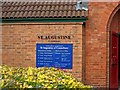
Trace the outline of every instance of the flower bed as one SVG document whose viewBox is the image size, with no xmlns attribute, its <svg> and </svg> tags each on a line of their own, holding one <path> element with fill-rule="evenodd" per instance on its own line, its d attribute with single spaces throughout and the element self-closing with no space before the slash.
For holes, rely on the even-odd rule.
<svg viewBox="0 0 120 90">
<path fill-rule="evenodd" d="M 76 79 L 71 76 L 73 75 L 70 75 L 70 74 L 58 69 L 54 68 L 49 68 L 45 67 L 39 68 L 31 68 L 33 67 L 23 68 L 22 67 L 20 68 L 11 67 L 5 66 L 0 67 L 3 69 L 1 69 L 2 75 L 2 81 L 1 88 L 52 88 L 61 89 L 59 88 L 65 89 L 76 88 L 80 88 L 85 90 L 86 89 L 92 89 L 92 87 L 90 86 L 85 85 L 81 82 L 80 82 Z"/>
</svg>

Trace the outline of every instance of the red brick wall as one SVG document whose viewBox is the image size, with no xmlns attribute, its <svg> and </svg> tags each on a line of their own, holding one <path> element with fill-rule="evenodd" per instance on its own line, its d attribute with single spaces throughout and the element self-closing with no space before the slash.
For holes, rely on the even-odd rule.
<svg viewBox="0 0 120 90">
<path fill-rule="evenodd" d="M 109 86 L 109 32 L 108 27 L 107 27 L 110 16 L 112 13 L 112 12 L 118 4 L 119 3 L 109 3 L 111 2 L 104 3 L 92 2 L 90 3 L 89 4 L 89 14 L 87 23 L 86 28 L 86 63 L 85 68 L 86 66 L 85 80 L 86 84 L 88 84 L 99 87 L 104 87 Z"/>
<path fill-rule="evenodd" d="M 70 40 L 65 41 L 65 40 L 60 41 L 61 44 L 61 42 L 68 43 L 74 43 L 74 53 L 73 66 L 73 70 L 71 71 L 72 70 L 68 71 L 74 73 L 72 74 L 80 80 L 83 78 L 85 83 L 88 84 L 99 87 L 104 87 L 109 86 L 109 33 L 110 33 L 107 26 L 108 26 L 110 15 L 111 17 L 112 12 L 118 4 L 119 3 L 98 3 L 92 2 L 94 3 L 89 3 L 89 13 L 88 20 L 86 24 L 86 30 L 83 30 L 83 32 L 81 32 L 81 24 L 75 23 L 73 24 L 69 23 L 65 23 L 59 24 L 61 23 L 45 24 L 30 24 L 3 24 L 3 53 L 3 57 L 2 59 L 4 64 L 16 66 L 22 66 L 26 67 L 27 66 L 31 66 L 35 67 L 35 48 L 36 42 L 42 43 L 47 41 L 42 41 L 38 40 L 37 35 L 37 34 L 41 34 L 40 33 L 44 35 L 49 34 L 58 34 L 62 35 L 66 34 L 74 37 Z M 51 40 L 46 42 L 51 43 Z M 112 29 L 115 30 L 115 28 Z"/>
<path fill-rule="evenodd" d="M 36 43 L 72 43 L 73 45 L 73 69 L 71 70 L 67 70 L 67 71 L 72 73 L 73 75 L 74 76 L 80 80 L 82 80 L 83 65 L 83 61 L 85 61 L 83 57 L 85 57 L 83 51 L 84 49 L 83 44 L 85 43 L 82 43 L 85 36 L 84 37 L 84 33 L 82 29 L 82 23 L 27 23 L 21 23 L 23 24 L 17 23 L 19 24 L 3 24 L 2 27 L 3 25 L 2 29 L 3 45 L 2 50 L 3 48 L 2 58 L 3 64 L 9 65 L 11 66 L 26 67 L 30 66 L 35 67 L 36 65 Z M 38 35 L 44 35 L 42 36 L 51 35 L 55 35 L 64 36 L 68 35 L 71 36 L 71 39 L 53 40 L 44 40 L 38 39 Z"/>
</svg>

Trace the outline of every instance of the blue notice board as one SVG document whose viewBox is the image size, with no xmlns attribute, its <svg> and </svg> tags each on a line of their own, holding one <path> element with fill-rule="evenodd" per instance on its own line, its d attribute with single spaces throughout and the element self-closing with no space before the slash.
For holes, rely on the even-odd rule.
<svg viewBox="0 0 120 90">
<path fill-rule="evenodd" d="M 72 69 L 72 60 L 73 56 L 72 58 L 73 54 L 73 44 L 41 44 L 37 43 L 36 46 L 36 67 L 52 67 L 64 69 Z"/>
</svg>

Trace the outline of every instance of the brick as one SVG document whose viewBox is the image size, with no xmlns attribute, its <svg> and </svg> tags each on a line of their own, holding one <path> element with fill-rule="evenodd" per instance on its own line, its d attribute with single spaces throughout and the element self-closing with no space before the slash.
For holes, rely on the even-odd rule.
<svg viewBox="0 0 120 90">
<path fill-rule="evenodd" d="M 108 63 L 105 63 L 110 59 L 106 56 L 110 53 L 106 51 L 109 47 L 107 42 L 109 41 L 106 39 L 110 37 L 108 36 L 107 35 L 107 28 L 106 28 L 110 17 L 112 12 L 118 4 L 119 3 L 112 3 L 108 2 L 104 3 L 95 2 L 91 2 L 90 4 L 89 2 L 89 15 L 88 17 L 89 19 L 86 24 L 86 53 L 85 70 L 85 80 L 86 84 L 90 84 L 96 87 L 108 87 L 109 83 L 109 68 Z M 117 23 L 116 20 L 115 22 Z M 114 26 L 116 27 L 115 24 Z"/>
<path fill-rule="evenodd" d="M 29 66 L 36 67 L 36 43 L 57 43 L 54 41 L 59 41 L 59 43 L 73 43 L 74 52 L 73 59 L 73 68 L 71 71 L 67 70 L 67 72 L 71 72 L 72 73 L 74 77 L 79 78 L 80 81 L 82 78 L 82 58 L 81 58 L 83 54 L 82 51 L 82 39 L 83 35 L 82 30 L 82 24 L 72 23 L 74 24 L 68 23 L 64 24 L 60 23 L 61 24 L 55 24 L 57 23 L 50 25 L 52 24 L 48 24 L 50 23 L 43 25 L 45 24 L 35 23 L 29 24 L 27 23 L 23 24 L 20 23 L 16 24 L 3 24 L 3 34 L 2 32 L 3 38 L 3 53 L 2 58 L 3 64 L 10 65 L 10 66 L 23 67 L 27 67 Z M 44 35 L 42 36 L 49 35 L 64 35 L 75 36 L 70 39 L 54 40 L 44 40 L 38 39 L 38 35 Z M 78 43 L 80 44 L 77 44 Z"/>
<path fill-rule="evenodd" d="M 2 50 L 3 48 L 2 58 L 3 64 L 5 64 L 15 66 L 21 66 L 26 67 L 30 66 L 35 67 L 36 59 L 35 60 L 36 53 L 36 49 L 35 47 L 36 43 L 73 43 L 73 54 L 74 52 L 73 59 L 73 69 L 71 70 L 65 70 L 68 72 L 72 73 L 74 77 L 78 78 L 80 81 L 82 80 L 87 84 L 97 87 L 109 87 L 109 51 L 109 31 L 113 31 L 118 32 L 118 31 L 120 27 L 120 20 L 118 15 L 120 15 L 120 14 L 116 14 L 112 22 L 112 28 L 108 27 L 110 17 L 113 13 L 114 9 L 117 7 L 118 3 L 114 3 L 106 2 L 107 3 L 90 2 L 89 5 L 89 13 L 88 20 L 86 23 L 85 29 L 83 28 L 82 27 L 82 23 L 54 23 L 21 23 L 7 24 L 3 24 L 3 31 L 2 36 L 3 42 L 2 40 L 3 45 Z M 38 39 L 37 35 L 52 35 L 50 34 L 59 35 L 69 35 L 73 37 L 69 40 L 42 40 Z M 110 30 L 107 29 L 110 28 Z"/>
</svg>

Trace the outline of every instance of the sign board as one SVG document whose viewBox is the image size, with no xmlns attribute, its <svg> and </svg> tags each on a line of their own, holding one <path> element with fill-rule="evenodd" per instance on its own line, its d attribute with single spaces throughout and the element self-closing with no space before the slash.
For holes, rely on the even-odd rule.
<svg viewBox="0 0 120 90">
<path fill-rule="evenodd" d="M 72 69 L 72 61 L 73 49 L 73 45 L 71 44 L 41 44 L 37 43 L 36 46 L 36 67 L 52 67 L 64 69 Z"/>
</svg>

